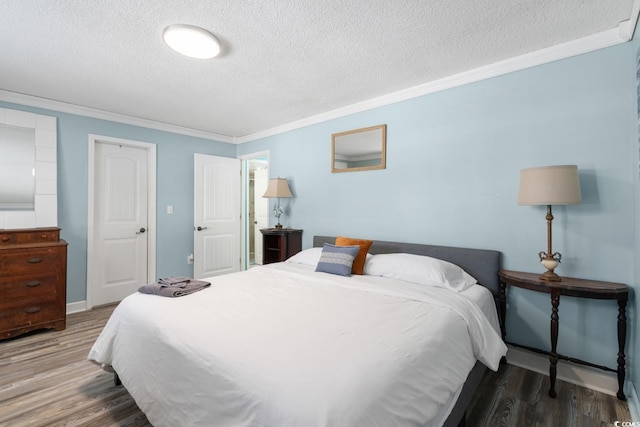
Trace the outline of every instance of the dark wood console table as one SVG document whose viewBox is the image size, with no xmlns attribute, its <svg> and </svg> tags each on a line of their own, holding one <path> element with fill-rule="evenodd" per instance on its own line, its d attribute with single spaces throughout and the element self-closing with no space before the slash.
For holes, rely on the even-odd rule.
<svg viewBox="0 0 640 427">
<path fill-rule="evenodd" d="M 506 314 L 506 289 L 507 285 L 550 294 L 552 307 L 551 318 L 551 351 L 549 352 L 509 343 L 545 354 L 550 355 L 550 382 L 549 397 L 556 397 L 555 387 L 558 359 L 566 360 L 617 373 L 619 388 L 617 394 L 618 399 L 626 400 L 623 390 L 625 375 L 626 311 L 628 296 L 628 287 L 623 284 L 564 277 L 559 282 L 544 281 L 540 280 L 540 274 L 501 270 L 499 274 L 500 280 L 500 318 L 504 340 L 506 336 L 505 322 Z M 561 295 L 584 298 L 597 299 L 616 299 L 619 305 L 618 322 L 618 345 L 617 370 L 607 367 L 594 364 L 578 359 L 560 355 L 556 351 L 557 347 L 559 320 L 558 309 Z"/>
</svg>

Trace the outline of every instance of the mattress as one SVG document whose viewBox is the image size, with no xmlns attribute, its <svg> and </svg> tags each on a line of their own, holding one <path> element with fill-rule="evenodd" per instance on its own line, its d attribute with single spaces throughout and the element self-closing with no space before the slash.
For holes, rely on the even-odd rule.
<svg viewBox="0 0 640 427">
<path fill-rule="evenodd" d="M 438 426 L 447 415 L 468 374 L 478 359 L 495 371 L 507 349 L 497 333 L 497 317 L 491 294 L 477 285 L 461 293 L 379 277 L 363 276 L 344 277 L 314 272 L 311 266 L 279 262 L 243 272 L 209 278 L 211 287 L 187 297 L 169 298 L 139 294 L 130 295 L 117 307 L 89 354 L 89 359 L 109 370 L 114 369 L 138 405 L 155 427 L 182 425 L 199 426 Z"/>
<path fill-rule="evenodd" d="M 495 300 L 492 293 L 486 288 L 480 285 L 475 285 L 459 293 L 476 304 L 485 315 L 497 334 L 500 334 L 500 327 L 496 307 Z M 438 413 L 432 420 L 431 425 L 438 426 L 444 424 L 456 403 L 464 385 L 463 383 L 451 396 L 450 401 L 440 407 Z"/>
</svg>

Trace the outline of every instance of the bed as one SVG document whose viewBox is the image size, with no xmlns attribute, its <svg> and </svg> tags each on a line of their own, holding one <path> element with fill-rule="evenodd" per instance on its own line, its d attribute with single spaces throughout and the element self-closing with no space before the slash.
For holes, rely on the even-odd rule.
<svg viewBox="0 0 640 427">
<path fill-rule="evenodd" d="M 499 289 L 498 278 L 500 255 L 498 251 L 377 241 L 371 245 L 365 268 L 376 274 L 399 253 L 426 256 L 456 264 L 480 283 L 459 291 L 405 281 L 403 276 L 367 275 L 342 276 L 314 271 L 325 243 L 334 243 L 335 237 L 314 236 L 314 246 L 283 263 L 271 264 L 232 274 L 208 278 L 211 287 L 182 298 L 167 298 L 136 293 L 121 301 L 88 355 L 89 360 L 116 374 L 155 427 L 182 425 L 197 426 L 455 426 L 464 421 L 464 413 L 487 368 L 496 369 L 507 349 L 500 337 L 495 301 Z"/>
</svg>

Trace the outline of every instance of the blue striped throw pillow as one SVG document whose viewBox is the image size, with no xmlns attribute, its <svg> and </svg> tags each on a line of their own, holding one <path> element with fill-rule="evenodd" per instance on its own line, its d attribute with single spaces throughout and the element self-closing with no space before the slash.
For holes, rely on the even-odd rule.
<svg viewBox="0 0 640 427">
<path fill-rule="evenodd" d="M 324 243 L 321 256 L 315 271 L 345 276 L 350 276 L 351 274 L 353 262 L 360 249 L 359 245 L 351 246 L 336 246 L 328 243 Z"/>
</svg>

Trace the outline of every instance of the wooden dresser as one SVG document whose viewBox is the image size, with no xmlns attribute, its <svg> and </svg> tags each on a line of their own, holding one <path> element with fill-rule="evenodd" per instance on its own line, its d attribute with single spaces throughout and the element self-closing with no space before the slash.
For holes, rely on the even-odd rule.
<svg viewBox="0 0 640 427">
<path fill-rule="evenodd" d="M 32 229 L 0 230 L 0 339 L 5 339 L 38 329 L 50 328 L 61 330 L 65 328 L 66 320 L 66 281 L 67 243 L 59 238 L 60 228 L 36 228 Z"/>
</svg>

